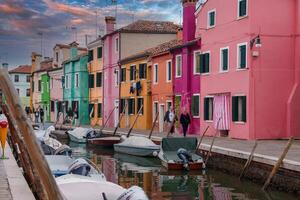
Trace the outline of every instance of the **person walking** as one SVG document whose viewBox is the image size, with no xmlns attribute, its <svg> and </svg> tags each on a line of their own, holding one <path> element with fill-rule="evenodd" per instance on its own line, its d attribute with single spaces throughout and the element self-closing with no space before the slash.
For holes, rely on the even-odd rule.
<svg viewBox="0 0 300 200">
<path fill-rule="evenodd" d="M 34 113 L 35 115 L 35 123 L 38 123 L 39 121 L 39 108 L 35 109 Z"/>
<path fill-rule="evenodd" d="M 43 108 L 40 108 L 39 112 L 40 116 L 40 123 L 41 121 L 43 128 L 44 126 L 44 112 Z"/>
<path fill-rule="evenodd" d="M 171 107 L 169 107 L 169 109 L 165 114 L 164 118 L 164 122 L 168 123 L 167 124 L 168 130 L 170 133 L 171 134 L 173 134 L 175 131 L 175 123 L 174 123 L 177 119 L 176 114 L 175 116 L 174 109 Z"/>
<path fill-rule="evenodd" d="M 185 110 L 187 109 L 184 109 L 184 110 L 180 117 L 180 124 L 181 122 L 184 137 L 186 137 L 186 132 L 187 134 L 188 127 L 191 121 L 189 113 Z"/>
</svg>

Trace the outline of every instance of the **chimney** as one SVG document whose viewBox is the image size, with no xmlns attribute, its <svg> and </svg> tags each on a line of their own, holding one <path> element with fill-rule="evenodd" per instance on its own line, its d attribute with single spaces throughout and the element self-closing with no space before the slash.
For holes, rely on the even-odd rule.
<svg viewBox="0 0 300 200">
<path fill-rule="evenodd" d="M 2 69 L 6 70 L 7 72 L 8 68 L 8 63 L 2 63 Z"/>
<path fill-rule="evenodd" d="M 108 34 L 114 31 L 115 30 L 116 18 L 111 16 L 107 16 L 105 17 L 106 27 L 106 34 Z"/>
<path fill-rule="evenodd" d="M 70 49 L 70 56 L 71 58 L 75 58 L 78 54 L 78 46 L 79 44 L 78 43 L 74 41 L 75 42 L 73 42 L 69 44 L 71 48 Z"/>
<path fill-rule="evenodd" d="M 196 5 L 198 1 L 199 0 L 181 0 L 183 8 L 183 41 L 186 42 L 190 41 L 194 39 L 195 39 L 195 32 L 196 28 L 195 17 Z"/>
<path fill-rule="evenodd" d="M 42 56 L 34 52 L 33 52 L 31 56 L 32 60 L 32 72 L 40 69 L 40 64 L 42 61 Z"/>
</svg>

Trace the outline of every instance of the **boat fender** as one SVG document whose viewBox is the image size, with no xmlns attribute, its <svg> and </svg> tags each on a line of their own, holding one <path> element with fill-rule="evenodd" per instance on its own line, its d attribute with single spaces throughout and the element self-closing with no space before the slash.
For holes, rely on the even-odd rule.
<svg viewBox="0 0 300 200">
<path fill-rule="evenodd" d="M 143 190 L 143 189 L 137 186 L 132 186 L 123 193 L 121 195 L 117 200 L 148 200 L 148 198 L 144 191 Z"/>
<path fill-rule="evenodd" d="M 156 151 L 155 152 L 154 150 L 153 155 L 155 158 L 158 154 L 158 152 Z"/>
<path fill-rule="evenodd" d="M 121 142 L 125 141 L 127 137 L 124 135 L 123 134 L 120 138 L 120 140 Z"/>
</svg>

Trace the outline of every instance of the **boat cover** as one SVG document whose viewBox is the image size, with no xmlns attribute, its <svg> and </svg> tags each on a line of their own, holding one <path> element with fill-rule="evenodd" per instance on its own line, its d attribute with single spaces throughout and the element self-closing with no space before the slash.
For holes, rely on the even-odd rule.
<svg viewBox="0 0 300 200">
<path fill-rule="evenodd" d="M 117 145 L 127 146 L 144 147 L 150 147 L 154 146 L 155 147 L 160 147 L 154 143 L 149 139 L 145 137 L 135 136 L 131 136 L 127 138 L 121 138 L 125 141 L 123 141 Z"/>
<path fill-rule="evenodd" d="M 189 137 L 191 138 L 181 138 L 177 137 L 179 138 L 163 138 L 162 143 L 162 150 L 165 151 L 173 151 L 177 152 L 177 151 L 179 148 L 183 148 L 191 152 L 195 152 L 197 147 L 197 138 Z"/>
</svg>

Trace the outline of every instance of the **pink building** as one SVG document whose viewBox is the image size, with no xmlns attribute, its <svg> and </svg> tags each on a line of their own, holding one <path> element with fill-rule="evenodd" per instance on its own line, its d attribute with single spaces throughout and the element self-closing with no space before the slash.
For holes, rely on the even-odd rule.
<svg viewBox="0 0 300 200">
<path fill-rule="evenodd" d="M 104 75 L 103 88 L 103 123 L 107 120 L 113 109 L 114 111 L 108 121 L 107 126 L 112 128 L 118 124 L 119 112 L 119 103 L 120 91 L 119 87 L 120 69 L 119 62 L 123 59 L 136 54 L 165 42 L 176 38 L 176 34 L 179 27 L 172 22 L 152 21 L 146 21 L 140 20 L 119 29 L 115 30 L 116 19 L 113 17 L 105 17 L 106 25 L 106 35 L 103 36 L 104 51 L 103 62 L 103 71 Z"/>
<path fill-rule="evenodd" d="M 223 135 L 227 135 L 232 138 L 247 139 L 265 139 L 286 138 L 291 136 L 300 137 L 300 90 L 299 86 L 300 76 L 300 0 L 261 0 L 257 1 L 243 0 L 209 0 L 196 11 L 197 24 L 196 29 L 196 37 L 201 37 L 201 83 L 200 87 L 201 95 L 200 106 L 201 113 L 200 122 L 202 131 L 208 126 L 220 129 Z M 211 127 L 209 134 L 214 134 L 215 130 Z"/>
<path fill-rule="evenodd" d="M 184 108 L 186 109 L 190 115 L 191 119 L 191 123 L 188 130 L 188 134 L 199 134 L 200 128 L 200 102 L 200 58 L 200 38 L 195 38 L 195 27 L 196 29 L 195 16 L 196 4 L 199 0 L 182 0 L 183 10 L 183 28 L 182 39 L 181 44 L 175 47 L 171 48 L 171 53 L 173 54 L 173 58 L 172 63 L 174 63 L 173 68 L 173 73 L 174 79 L 173 83 L 175 99 L 174 101 L 176 113 L 179 117 Z"/>
</svg>

